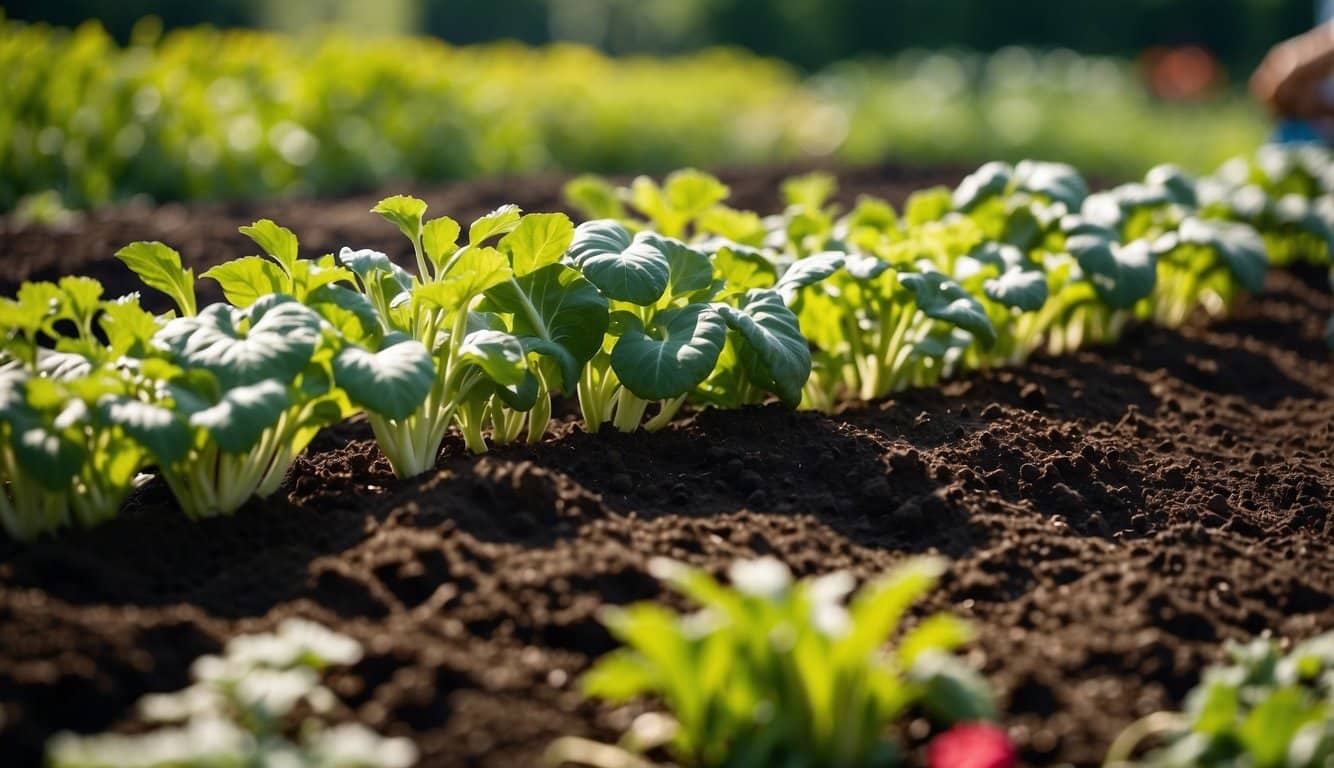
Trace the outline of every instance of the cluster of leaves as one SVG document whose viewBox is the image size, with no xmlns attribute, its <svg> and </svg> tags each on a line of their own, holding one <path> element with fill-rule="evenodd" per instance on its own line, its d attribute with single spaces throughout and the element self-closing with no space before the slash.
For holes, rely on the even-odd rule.
<svg viewBox="0 0 1334 768">
<path fill-rule="evenodd" d="M 644 177 L 621 189 L 589 175 L 572 181 L 565 190 L 573 205 L 600 221 L 584 226 L 608 229 L 614 220 L 629 228 L 669 233 L 712 257 L 717 275 L 735 290 L 768 291 L 797 316 L 799 332 L 813 344 L 811 370 L 802 405 L 829 411 L 844 397 L 877 398 L 908 386 L 929 385 L 957 371 L 1019 363 L 1044 346 L 1055 354 L 1116 339 L 1129 321 L 1140 319 L 1176 326 L 1200 306 L 1215 314 L 1225 312 L 1240 291 L 1260 291 L 1267 263 L 1264 243 L 1251 227 L 1196 208 L 1197 182 L 1170 165 L 1153 169 L 1143 181 L 1090 195 L 1082 177 L 1069 165 L 1025 161 L 1015 164 L 989 162 L 952 190 L 937 188 L 912 194 L 901 213 L 882 200 L 864 196 L 848 211 L 833 202 L 835 181 L 821 173 L 793 179 L 783 184 L 784 212 L 767 216 L 726 206 L 727 188 L 705 174 L 689 170 L 670 175 L 661 186 Z M 699 401 L 735 405 L 711 396 L 707 380 L 698 394 Z"/>
<path fill-rule="evenodd" d="M 228 642 L 221 656 L 202 656 L 191 667 L 192 685 L 178 692 L 146 695 L 138 703 L 140 719 L 158 727 L 142 733 L 83 736 L 67 732 L 54 736 L 47 745 L 47 763 L 53 768 L 210 768 L 217 766 L 281 765 L 296 768 L 407 768 L 417 762 L 417 748 L 408 738 L 385 738 L 357 723 L 328 724 L 329 716 L 342 714 L 336 696 L 319 681 L 326 667 L 352 665 L 361 659 L 362 649 L 356 641 L 302 619 L 287 619 L 272 633 L 239 636 Z"/>
<path fill-rule="evenodd" d="M 1207 670 L 1201 683 L 1189 694 L 1184 712 L 1157 713 L 1131 726 L 1110 749 L 1106 763 L 1109 768 L 1207 768 L 1242 765 L 1258 768 L 1319 768 L 1334 763 L 1334 633 L 1328 633 L 1299 644 L 1285 656 L 1276 642 L 1265 637 L 1246 644 L 1229 644 L 1227 663 Z M 1156 736 L 1166 744 L 1135 761 L 1131 755 L 1149 736 Z"/>
<path fill-rule="evenodd" d="M 988 56 L 908 53 L 880 65 L 849 62 L 803 80 L 787 66 L 733 49 L 669 59 L 613 59 L 579 46 L 526 47 L 512 43 L 456 48 L 429 37 L 378 41 L 341 33 L 294 37 L 250 31 L 199 28 L 163 34 L 147 19 L 121 47 L 95 21 L 69 31 L 0 19 L 0 69 L 13 74 L 0 84 L 0 211 L 14 210 L 25 197 L 55 190 L 60 197 L 23 206 L 29 215 L 58 212 L 58 201 L 78 209 L 138 195 L 167 199 L 251 199 L 291 193 L 325 194 L 407 179 L 427 181 L 559 168 L 614 172 L 836 156 L 858 164 L 898 158 L 952 163 L 1029 156 L 1057 157 L 1103 173 L 1128 174 L 1169 159 L 1202 169 L 1255 145 L 1267 129 L 1261 117 L 1232 96 L 1204 110 L 1147 99 L 1140 76 L 1124 62 L 1063 52 L 1039 56 L 1017 48 Z"/>
<path fill-rule="evenodd" d="M 729 573 L 732 587 L 723 586 L 707 573 L 674 561 L 653 560 L 652 573 L 700 608 L 684 616 L 651 601 L 606 611 L 604 622 L 624 647 L 601 658 L 581 681 L 587 694 L 621 704 L 647 695 L 660 698 L 669 715 L 641 715 L 616 749 L 573 737 L 556 741 L 547 752 L 551 764 L 649 765 L 626 758 L 664 747 L 676 765 L 691 767 L 771 765 L 850 768 L 899 765 L 902 755 L 888 729 L 909 712 L 923 712 L 942 725 L 994 718 L 994 704 L 986 683 L 952 653 L 971 638 L 969 627 L 951 614 L 934 614 L 897 633 L 906 611 L 932 588 L 945 566 L 940 559 L 914 559 L 865 586 L 849 600 L 855 581 L 845 571 L 794 582 L 786 566 L 773 558 L 734 563 Z"/>
<path fill-rule="evenodd" d="M 1320 265 L 1330 264 L 1334 245 L 1334 153 L 1322 145 L 1266 145 L 1252 155 L 1233 158 L 1198 185 L 1198 205 L 1206 214 L 1248 223 L 1264 237 L 1271 264 L 1281 266 L 1302 262 Z"/>
</svg>

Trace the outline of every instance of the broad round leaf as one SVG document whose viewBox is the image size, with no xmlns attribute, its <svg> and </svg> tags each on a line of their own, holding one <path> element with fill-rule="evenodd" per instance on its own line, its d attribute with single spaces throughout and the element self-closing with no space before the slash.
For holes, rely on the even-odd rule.
<svg viewBox="0 0 1334 768">
<path fill-rule="evenodd" d="M 652 243 L 653 247 L 666 258 L 669 268 L 668 286 L 665 294 L 667 298 L 675 299 L 706 291 L 713 286 L 713 264 L 707 256 L 676 239 L 645 233 L 642 238 Z"/>
<path fill-rule="evenodd" d="M 981 303 L 959 285 L 944 274 L 933 273 L 900 273 L 899 278 L 901 284 L 913 292 L 918 306 L 928 317 L 951 323 L 969 332 L 985 347 L 991 347 L 996 341 L 995 330 Z"/>
<path fill-rule="evenodd" d="M 1181 242 L 1212 248 L 1232 273 L 1249 292 L 1258 293 L 1263 290 L 1268 261 L 1263 241 L 1253 228 L 1245 224 L 1211 220 L 1207 221 L 1192 217 L 1182 222 L 1178 232 Z"/>
<path fill-rule="evenodd" d="M 247 452 L 253 447 L 266 429 L 275 425 L 279 418 L 292 404 L 286 387 L 275 380 L 265 380 L 256 383 L 227 390 L 216 404 L 192 414 L 189 418 L 191 426 L 204 429 L 224 452 L 238 454 Z"/>
<path fill-rule="evenodd" d="M 422 344 L 401 334 L 386 337 L 383 348 L 375 352 L 359 346 L 350 345 L 341 350 L 334 358 L 332 364 L 336 384 L 343 389 L 354 404 L 390 419 L 401 420 L 417 410 L 427 396 L 435 379 L 436 369 L 431 355 Z"/>
<path fill-rule="evenodd" d="M 204 369 L 215 375 L 224 389 L 251 384 L 267 379 L 289 382 L 307 365 L 320 339 L 320 318 L 314 311 L 285 296 L 268 296 L 256 303 L 249 312 L 250 325 L 247 332 L 240 329 L 247 314 L 222 304 L 211 305 L 197 316 L 177 318 L 169 322 L 155 337 L 155 343 L 169 350 L 183 367 Z"/>
<path fill-rule="evenodd" d="M 172 410 L 128 397 L 105 397 L 99 404 L 99 410 L 104 421 L 117 425 L 151 454 L 160 465 L 169 466 L 182 459 L 191 447 L 192 435 L 188 424 Z"/>
<path fill-rule="evenodd" d="M 815 284 L 827 278 L 843 267 L 846 259 L 844 254 L 830 251 L 813 254 L 805 258 L 795 261 L 785 270 L 775 286 L 783 296 L 790 297 L 802 288 Z"/>
<path fill-rule="evenodd" d="M 1020 309 L 1026 312 L 1036 311 L 1044 306 L 1048 298 L 1049 290 L 1046 275 L 1039 271 L 1013 268 L 1007 270 L 997 277 L 987 280 L 984 285 L 985 294 L 991 299 L 1003 305 Z"/>
<path fill-rule="evenodd" d="M 952 195 L 953 208 L 967 213 L 986 200 L 1003 193 L 1008 186 L 1014 170 L 1009 164 L 997 160 L 986 164 L 965 178 Z"/>
<path fill-rule="evenodd" d="M 515 386 L 521 383 L 527 370 L 523 346 L 517 337 L 502 331 L 490 330 L 480 330 L 468 334 L 460 346 L 459 357 L 463 361 L 474 364 L 481 368 L 491 380 L 502 386 Z"/>
<path fill-rule="evenodd" d="M 1067 238 L 1067 247 L 1103 301 L 1113 308 L 1122 309 L 1128 308 L 1152 293 L 1156 282 L 1157 263 L 1152 244 L 1146 240 L 1138 240 L 1124 246 L 1096 234 L 1081 234 Z"/>
<path fill-rule="evenodd" d="M 596 220 L 583 223 L 576 229 L 569 254 L 576 267 L 609 298 L 647 306 L 657 301 L 667 289 L 671 272 L 667 257 L 655 243 L 659 237 L 648 232 L 632 237 L 627 229 L 618 222 L 609 220 Z"/>
<path fill-rule="evenodd" d="M 562 264 L 550 264 L 531 273 L 497 286 L 486 295 L 494 310 L 513 315 L 512 329 L 529 350 L 556 357 L 562 371 L 563 389 L 571 393 L 577 383 L 580 367 L 600 349 L 608 327 L 608 302 L 593 284 L 576 270 Z M 558 353 L 546 344 L 559 348 L 562 352 Z"/>
<path fill-rule="evenodd" d="M 810 374 L 812 361 L 809 344 L 801 332 L 797 316 L 786 306 L 781 295 L 776 290 L 756 290 L 749 293 L 738 308 L 720 304 L 717 309 L 729 327 L 737 332 L 742 342 L 738 353 L 749 378 L 757 385 L 774 393 L 788 405 L 794 407 L 800 403 L 803 389 Z"/>
<path fill-rule="evenodd" d="M 1026 160 L 1021 162 L 1015 167 L 1013 180 L 1018 188 L 1044 196 L 1053 201 L 1064 203 L 1069 210 L 1078 210 L 1088 192 L 1087 185 L 1076 169 L 1067 164 Z"/>
<path fill-rule="evenodd" d="M 631 329 L 619 339 L 611 354 L 612 367 L 622 384 L 638 397 L 648 400 L 673 398 L 688 392 L 704 381 L 714 369 L 726 339 L 726 324 L 717 311 L 706 305 L 696 304 L 677 309 L 664 310 L 655 316 L 647 332 Z"/>
</svg>

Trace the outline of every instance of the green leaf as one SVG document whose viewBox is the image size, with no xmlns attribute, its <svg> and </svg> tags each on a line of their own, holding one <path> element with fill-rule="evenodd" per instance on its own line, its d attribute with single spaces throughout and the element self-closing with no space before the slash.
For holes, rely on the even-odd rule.
<svg viewBox="0 0 1334 768">
<path fill-rule="evenodd" d="M 800 403 L 803 389 L 810 374 L 812 362 L 809 346 L 799 327 L 798 317 L 785 305 L 782 297 L 775 289 L 750 291 L 738 308 L 722 305 L 715 307 L 729 327 L 738 333 L 743 342 L 740 346 L 739 357 L 752 383 L 775 394 L 787 405 L 794 407 Z"/>
<path fill-rule="evenodd" d="M 269 260 L 258 256 L 247 256 L 214 267 L 201 274 L 202 278 L 211 279 L 219 283 L 228 302 L 239 308 L 247 308 L 262 296 L 286 292 L 289 277 L 280 266 Z"/>
<path fill-rule="evenodd" d="M 1004 162 L 994 161 L 986 164 L 963 180 L 952 195 L 952 207 L 965 213 L 971 211 L 985 201 L 1004 193 L 1008 187 L 1014 172 L 1013 167 Z"/>
<path fill-rule="evenodd" d="M 1150 186 L 1162 188 L 1173 203 L 1193 208 L 1198 205 L 1198 199 L 1195 180 L 1180 168 L 1174 165 L 1159 165 L 1150 170 L 1145 176 L 1145 183 Z"/>
<path fill-rule="evenodd" d="M 994 720 L 997 714 L 996 707 L 990 689 L 985 680 L 974 670 L 966 666 L 957 658 L 938 651 L 921 654 L 910 672 L 910 677 L 923 686 L 922 704 L 934 717 L 947 723 L 971 722 L 982 720 Z"/>
<path fill-rule="evenodd" d="M 1244 224 L 1191 217 L 1183 221 L 1177 232 L 1181 242 L 1199 245 L 1213 249 L 1231 272 L 1249 292 L 1258 293 L 1263 291 L 1268 261 L 1263 241 L 1255 230 Z"/>
<path fill-rule="evenodd" d="M 657 666 L 646 662 L 643 656 L 627 647 L 610 652 L 601 657 L 581 679 L 580 686 L 586 696 L 599 698 L 615 703 L 624 703 L 657 690 L 662 681 L 656 673 Z"/>
<path fill-rule="evenodd" d="M 98 281 L 90 277 L 74 276 L 61 277 L 58 285 L 61 295 L 64 314 L 81 326 L 92 318 L 100 307 L 103 288 Z"/>
<path fill-rule="evenodd" d="M 427 257 L 438 273 L 442 269 L 449 259 L 458 249 L 457 241 L 461 230 L 460 225 L 450 217 L 439 217 L 425 223 L 422 233 L 422 245 Z"/>
<path fill-rule="evenodd" d="M 190 426 L 205 429 L 223 452 L 242 455 L 252 449 L 265 430 L 275 425 L 279 418 L 292 404 L 287 387 L 272 379 L 227 389 L 216 404 L 193 413 L 189 418 Z"/>
<path fill-rule="evenodd" d="M 294 233 L 268 219 L 261 219 L 248 226 L 239 227 L 239 231 L 257 244 L 278 263 L 286 274 L 292 276 L 298 256 L 298 241 Z"/>
<path fill-rule="evenodd" d="M 784 180 L 781 185 L 782 197 L 787 205 L 820 210 L 833 196 L 837 190 L 837 181 L 830 173 L 814 172 Z"/>
<path fill-rule="evenodd" d="M 708 256 L 690 247 L 675 238 L 662 237 L 650 233 L 644 235 L 644 240 L 651 243 L 652 247 L 666 258 L 669 269 L 667 288 L 664 293 L 665 298 L 675 299 L 690 296 L 696 293 L 707 291 L 713 286 L 713 265 Z"/>
<path fill-rule="evenodd" d="M 696 304 L 681 308 L 664 310 L 656 315 L 646 332 L 630 329 L 618 340 L 611 354 L 612 367 L 622 384 L 638 397 L 648 400 L 675 398 L 695 388 L 712 373 L 726 339 L 726 324 L 717 311 L 706 305 Z"/>
<path fill-rule="evenodd" d="M 1238 729 L 1237 735 L 1245 747 L 1249 756 L 1257 768 L 1280 768 L 1285 765 L 1288 747 L 1301 727 L 1320 711 L 1309 702 L 1309 695 L 1299 686 L 1288 686 L 1276 690 L 1250 712 Z"/>
<path fill-rule="evenodd" d="M 371 210 L 397 226 L 402 233 L 415 243 L 421 235 L 423 217 L 428 205 L 422 200 L 414 197 L 402 195 L 397 195 L 382 200 L 375 206 Z"/>
<path fill-rule="evenodd" d="M 101 416 L 107 422 L 117 425 L 149 452 L 160 465 L 169 466 L 182 459 L 191 447 L 192 437 L 190 429 L 186 422 L 170 409 L 144 402 L 128 397 L 105 397 L 98 405 Z"/>
<path fill-rule="evenodd" d="M 1013 268 L 1007 270 L 997 277 L 986 280 L 984 284 L 984 291 L 987 297 L 1005 306 L 1019 309 L 1026 312 L 1033 312 L 1042 308 L 1046 303 L 1050 291 L 1046 275 L 1039 271 Z"/>
<path fill-rule="evenodd" d="M 460 255 L 451 270 L 437 282 L 418 286 L 413 292 L 414 301 L 441 308 L 447 312 L 466 311 L 472 300 L 495 286 L 505 282 L 512 277 L 509 260 L 497 250 L 489 247 L 470 248 Z"/>
<path fill-rule="evenodd" d="M 1062 203 L 1071 211 L 1078 211 L 1084 199 L 1088 194 L 1087 185 L 1076 169 L 1069 164 L 1023 160 L 1014 169 L 1013 182 L 1020 189 L 1045 197 L 1050 200 Z"/>
<path fill-rule="evenodd" d="M 576 229 L 569 254 L 576 267 L 609 298 L 633 303 L 642 306 L 649 306 L 658 300 L 667 289 L 671 270 L 667 257 L 657 246 L 658 236 L 648 232 L 632 237 L 627 229 L 618 222 L 607 220 L 584 222 Z"/>
<path fill-rule="evenodd" d="M 427 396 L 435 379 L 436 369 L 431 355 L 421 343 L 402 334 L 394 334 L 387 337 L 379 351 L 373 352 L 357 345 L 346 346 L 334 357 L 332 365 L 335 381 L 348 395 L 354 404 L 390 419 L 402 420 L 418 409 Z"/>
<path fill-rule="evenodd" d="M 517 205 L 509 204 L 500 207 L 473 222 L 469 229 L 469 245 L 476 247 L 489 238 L 511 232 L 519 225 L 521 218 L 521 210 Z"/>
<path fill-rule="evenodd" d="M 513 315 L 512 332 L 523 340 L 528 350 L 555 357 L 560 366 L 564 391 L 573 393 L 582 364 L 592 358 L 601 347 L 608 328 L 608 303 L 594 285 L 576 270 L 563 264 L 550 264 L 510 282 L 502 283 L 488 293 L 488 300 L 495 310 Z"/>
<path fill-rule="evenodd" d="M 146 357 L 148 344 L 161 326 L 153 315 L 140 307 L 136 295 L 104 304 L 99 323 L 107 339 L 108 345 L 113 356 L 117 357 L 127 354 L 133 354 L 137 357 Z"/>
<path fill-rule="evenodd" d="M 559 261 L 569 247 L 574 237 L 574 226 L 566 215 L 559 213 L 523 215 L 517 227 L 498 242 L 498 249 L 509 257 L 515 276 L 522 276 Z"/>
<path fill-rule="evenodd" d="M 667 203 L 671 209 L 687 218 L 693 218 L 706 209 L 726 199 L 730 193 L 729 188 L 712 175 L 693 169 L 684 169 L 669 174 L 663 183 L 663 190 Z"/>
<path fill-rule="evenodd" d="M 160 242 L 141 242 L 131 243 L 117 251 L 116 257 L 134 271 L 146 285 L 164 293 L 175 302 L 182 315 L 189 316 L 196 314 L 196 299 L 194 287 L 194 272 L 189 269 L 183 269 L 179 253 Z"/>
<path fill-rule="evenodd" d="M 312 292 L 305 303 L 347 340 L 353 343 L 362 343 L 379 335 L 382 330 L 380 319 L 373 303 L 362 293 L 339 285 L 324 285 Z"/>
<path fill-rule="evenodd" d="M 950 323 L 971 333 L 985 349 L 991 347 L 996 341 L 995 330 L 981 303 L 958 284 L 942 273 L 903 273 L 899 275 L 900 283 L 914 293 L 918 306 L 928 317 Z"/>
<path fill-rule="evenodd" d="M 714 269 L 726 284 L 729 291 L 741 293 L 754 288 L 767 288 L 775 285 L 777 278 L 777 268 L 760 250 L 734 244 L 718 246 L 712 260 Z"/>
<path fill-rule="evenodd" d="M 156 335 L 155 342 L 169 350 L 183 367 L 206 369 L 216 377 L 224 389 L 252 384 L 268 378 L 289 383 L 308 364 L 321 337 L 319 315 L 287 296 L 266 296 L 251 307 L 248 313 L 220 304 L 211 305 L 196 317 L 177 318 L 171 321 Z M 243 330 L 242 324 L 247 318 L 249 327 Z"/>
<path fill-rule="evenodd" d="M 904 219 L 909 226 L 916 226 L 942 220 L 951 210 L 953 206 L 951 191 L 944 187 L 936 187 L 915 192 L 909 196 L 905 204 Z"/>
<path fill-rule="evenodd" d="M 831 251 L 814 254 L 794 262 L 784 272 L 775 287 L 786 297 L 794 296 L 800 289 L 815 284 L 828 278 L 845 265 L 845 258 L 843 254 Z"/>
<path fill-rule="evenodd" d="M 1128 308 L 1152 293 L 1156 282 L 1156 260 L 1149 241 L 1139 240 L 1124 246 L 1096 234 L 1078 234 L 1067 237 L 1067 247 L 1103 301 L 1113 308 L 1122 309 Z"/>
<path fill-rule="evenodd" d="M 502 386 L 516 386 L 522 382 L 527 371 L 524 349 L 520 340 L 511 334 L 494 330 L 480 330 L 467 334 L 460 347 L 459 356 L 461 360 L 474 364 L 481 368 L 491 380 Z"/>
<path fill-rule="evenodd" d="M 627 219 L 627 214 L 614 187 L 603 178 L 593 175 L 581 175 L 566 183 L 563 189 L 564 197 L 581 213 L 589 219 L 607 218 L 621 220 Z"/>
</svg>

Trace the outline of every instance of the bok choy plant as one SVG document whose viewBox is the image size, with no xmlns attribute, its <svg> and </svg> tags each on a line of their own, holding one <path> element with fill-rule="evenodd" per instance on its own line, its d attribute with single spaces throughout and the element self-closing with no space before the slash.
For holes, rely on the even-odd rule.
<svg viewBox="0 0 1334 768">
<path fill-rule="evenodd" d="M 664 747 L 675 765 L 686 767 L 777 765 L 852 768 L 898 765 L 903 754 L 888 734 L 889 726 L 912 708 L 919 708 L 942 725 L 995 717 L 993 699 L 983 679 L 951 654 L 972 637 L 968 626 L 950 614 L 934 614 L 901 634 L 893 647 L 886 647 L 911 605 L 934 586 L 944 564 L 934 559 L 915 559 L 865 586 L 845 605 L 855 581 L 844 571 L 795 582 L 784 564 L 770 558 L 733 564 L 729 588 L 702 571 L 673 561 L 654 560 L 651 572 L 701 608 L 682 616 L 654 602 L 607 610 L 603 620 L 624 647 L 601 658 L 581 681 L 586 693 L 618 704 L 648 695 L 660 699 L 668 714 L 641 715 L 617 748 L 569 737 L 553 742 L 546 756 L 549 765 L 649 766 L 640 754 Z"/>
<path fill-rule="evenodd" d="M 550 415 L 550 391 L 573 391 L 583 365 L 597 350 L 607 326 L 607 306 L 599 291 L 577 271 L 559 262 L 573 236 L 573 225 L 561 214 L 522 215 L 516 206 L 504 206 L 470 225 L 467 244 L 458 247 L 459 225 L 447 216 L 424 222 L 425 202 L 401 196 L 384 200 L 373 210 L 396 225 L 412 242 L 419 272 L 415 278 L 378 252 L 344 250 L 339 259 L 357 275 L 359 287 L 374 308 L 383 332 L 393 338 L 413 338 L 425 345 L 434 361 L 435 374 L 424 404 L 407 412 L 391 416 L 370 415 L 375 434 L 399 477 L 417 475 L 432 467 L 448 426 L 457 424 L 469 449 L 478 453 L 488 449 L 482 432 L 489 422 L 494 438 L 501 442 L 518 438 L 527 420 L 527 439 L 541 439 Z M 499 237 L 495 248 L 484 244 Z"/>
</svg>

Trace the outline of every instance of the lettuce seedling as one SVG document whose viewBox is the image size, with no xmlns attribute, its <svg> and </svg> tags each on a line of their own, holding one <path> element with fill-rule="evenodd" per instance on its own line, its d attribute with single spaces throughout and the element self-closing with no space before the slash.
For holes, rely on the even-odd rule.
<svg viewBox="0 0 1334 768">
<path fill-rule="evenodd" d="M 1064 215 L 1078 211 L 1088 195 L 1087 185 L 1075 169 L 1064 164 L 1025 160 L 1014 166 L 1000 162 L 988 163 L 964 179 L 950 197 L 953 209 L 966 214 L 980 225 L 986 240 L 1015 246 L 1027 253 L 1042 248 L 1056 250 L 1060 219 Z"/>
<path fill-rule="evenodd" d="M 1228 644 L 1228 663 L 1208 669 L 1199 685 L 1188 695 L 1184 712 L 1158 712 L 1130 725 L 1111 746 L 1104 764 L 1110 768 L 1215 768 L 1243 765 L 1259 768 L 1322 768 L 1334 762 L 1334 633 L 1327 633 L 1297 645 L 1286 657 L 1276 642 L 1265 637 L 1246 644 Z M 1164 744 L 1140 759 L 1132 757 L 1151 737 Z"/>
<path fill-rule="evenodd" d="M 1198 205 L 1201 217 L 1226 219 L 1246 223 L 1258 231 L 1264 240 L 1271 265 L 1282 266 L 1303 262 L 1319 265 L 1329 264 L 1334 248 L 1334 182 L 1334 156 L 1323 146 L 1310 144 L 1294 146 L 1270 145 L 1262 147 L 1250 158 L 1240 157 L 1228 162 L 1212 176 L 1200 180 Z"/>
<path fill-rule="evenodd" d="M 587 694 L 619 704 L 650 695 L 661 701 L 669 714 L 641 716 L 617 749 L 578 739 L 560 739 L 548 750 L 548 763 L 613 764 L 600 757 L 665 748 L 675 764 L 688 767 L 797 765 L 849 768 L 896 765 L 902 753 L 889 735 L 890 725 L 916 707 L 942 724 L 991 718 L 996 712 L 986 683 L 951 654 L 972 636 L 967 625 L 947 613 L 930 616 L 902 634 L 893 648 L 885 647 L 909 608 L 934 585 L 944 566 L 938 559 L 915 559 L 867 585 L 844 606 L 855 582 L 844 572 L 794 582 L 786 566 L 772 558 L 734 564 L 730 571 L 732 587 L 725 587 L 704 572 L 673 561 L 653 560 L 651 572 L 701 608 L 683 616 L 653 602 L 606 610 L 603 620 L 624 647 L 599 659 L 581 682 Z M 618 765 L 648 765 L 622 759 Z"/>
<path fill-rule="evenodd" d="M 401 196 L 384 200 L 373 210 L 396 225 L 412 242 L 420 273 L 415 277 L 393 264 L 381 252 L 344 250 L 339 259 L 354 272 L 385 333 L 416 339 L 430 351 L 436 369 L 425 403 L 405 416 L 370 416 L 377 438 L 399 477 L 413 476 L 431 468 L 448 427 L 456 423 L 470 451 L 487 450 L 483 431 L 489 423 L 498 443 L 518 438 L 526 422 L 528 440 L 540 440 L 550 415 L 550 391 L 573 391 L 584 363 L 597 351 L 607 326 L 607 303 L 587 279 L 560 261 L 573 236 L 573 225 L 561 214 L 522 215 L 516 206 L 504 206 L 470 225 L 467 245 L 456 245 L 461 227 L 447 216 L 424 222 L 425 202 Z M 496 248 L 484 245 L 498 237 Z"/>
<path fill-rule="evenodd" d="M 660 185 L 647 176 L 636 177 L 628 188 L 617 188 L 595 176 L 581 176 L 568 183 L 563 191 L 571 204 L 591 219 L 614 219 L 638 229 L 649 228 L 666 237 L 684 238 L 701 217 L 712 213 L 730 194 L 729 188 L 712 175 L 693 169 L 682 169 L 669 174 Z M 629 215 L 626 204 L 646 220 L 637 220 Z"/>
<path fill-rule="evenodd" d="M 321 675 L 328 667 L 353 665 L 363 656 L 358 642 L 303 619 L 287 619 L 272 633 L 237 636 L 228 642 L 221 656 L 202 656 L 191 666 L 192 685 L 178 692 L 149 694 L 138 702 L 139 717 L 156 728 L 135 735 L 107 734 L 83 736 L 67 732 L 58 733 L 47 744 L 47 764 L 53 768 L 134 768 L 292 765 L 304 768 L 410 768 L 418 759 L 417 747 L 407 738 L 386 738 L 357 723 L 330 724 L 341 704 L 331 690 L 321 683 Z"/>
</svg>

